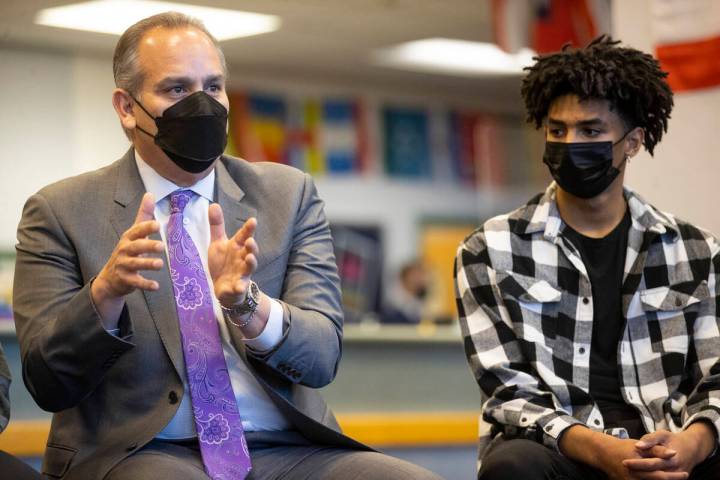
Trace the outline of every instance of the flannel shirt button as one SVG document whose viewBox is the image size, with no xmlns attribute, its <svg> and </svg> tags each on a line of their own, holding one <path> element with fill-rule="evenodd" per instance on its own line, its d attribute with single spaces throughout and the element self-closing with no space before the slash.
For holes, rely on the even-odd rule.
<svg viewBox="0 0 720 480">
<path fill-rule="evenodd" d="M 585 304 L 586 305 L 590 303 L 590 301 L 588 297 L 584 297 L 582 301 L 584 305 Z"/>
<path fill-rule="evenodd" d="M 579 353 L 582 354 L 586 353 L 585 352 L 585 348 L 584 347 L 580 347 L 579 349 Z"/>
<path fill-rule="evenodd" d="M 599 419 L 595 419 L 594 422 L 595 425 L 599 426 L 601 422 L 600 421 Z"/>
<path fill-rule="evenodd" d="M 549 425 L 545 427 L 545 429 L 548 433 L 549 432 L 553 429 L 552 425 Z"/>
<path fill-rule="evenodd" d="M 680 298 L 676 298 L 675 305 L 678 307 L 682 306 L 682 300 Z"/>
</svg>

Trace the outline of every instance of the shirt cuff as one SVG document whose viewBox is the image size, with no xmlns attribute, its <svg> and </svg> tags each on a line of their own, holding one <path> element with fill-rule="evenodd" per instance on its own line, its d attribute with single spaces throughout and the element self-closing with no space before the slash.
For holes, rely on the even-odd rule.
<svg viewBox="0 0 720 480">
<path fill-rule="evenodd" d="M 268 319 L 264 329 L 258 336 L 251 339 L 243 339 L 244 343 L 253 350 L 260 351 L 270 350 L 278 344 L 282 338 L 283 332 L 283 308 L 277 300 L 269 298 L 270 306 L 270 311 Z"/>
<path fill-rule="evenodd" d="M 556 412 L 545 416 L 537 420 L 538 426 L 542 429 L 543 435 L 543 444 L 559 453 L 562 453 L 559 448 L 559 443 L 562 436 L 569 428 L 575 425 L 581 425 L 587 427 L 583 422 L 565 413 Z"/>
</svg>

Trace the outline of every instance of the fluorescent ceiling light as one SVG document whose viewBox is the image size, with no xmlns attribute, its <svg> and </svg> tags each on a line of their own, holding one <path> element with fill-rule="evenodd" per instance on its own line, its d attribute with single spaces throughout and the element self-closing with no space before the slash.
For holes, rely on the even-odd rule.
<svg viewBox="0 0 720 480">
<path fill-rule="evenodd" d="M 533 64 L 532 57 L 536 55 L 531 49 L 521 49 L 517 54 L 508 54 L 494 44 L 443 38 L 431 38 L 404 43 L 378 51 L 374 56 L 375 63 L 383 66 L 409 70 L 465 76 L 504 75 L 516 75 L 521 74 L 524 67 Z"/>
<path fill-rule="evenodd" d="M 167 11 L 181 12 L 201 20 L 209 31 L 219 40 L 223 40 L 260 34 L 277 30 L 281 22 L 278 16 L 246 12 L 235 10 L 205 7 L 185 4 L 146 0 L 97 0 L 40 10 L 35 18 L 35 23 L 48 26 L 120 35 L 131 25 L 144 18 Z"/>
</svg>

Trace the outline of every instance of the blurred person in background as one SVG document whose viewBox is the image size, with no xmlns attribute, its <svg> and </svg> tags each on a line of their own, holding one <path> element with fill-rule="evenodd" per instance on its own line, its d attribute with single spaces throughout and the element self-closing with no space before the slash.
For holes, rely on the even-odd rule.
<svg viewBox="0 0 720 480">
<path fill-rule="evenodd" d="M 316 390 L 334 380 L 340 358 L 343 318 L 331 237 L 323 206 L 309 175 L 280 164 L 252 163 L 222 155 L 227 141 L 228 103 L 225 59 L 217 42 L 200 22 L 179 13 L 165 13 L 142 20 L 128 29 L 117 42 L 113 63 L 116 85 L 111 101 L 132 146 L 123 158 L 102 169 L 58 182 L 41 190 L 26 202 L 19 228 L 13 302 L 26 386 L 41 407 L 54 413 L 42 471 L 49 477 L 70 480 L 167 478 L 177 480 L 307 479 L 437 479 L 436 475 L 415 465 L 381 454 L 343 435 L 330 409 Z"/>
<path fill-rule="evenodd" d="M 382 314 L 382 323 L 418 324 L 422 320 L 428 318 L 427 302 L 430 284 L 430 273 L 421 261 L 415 260 L 403 265 L 396 280 L 392 286 L 384 302 Z"/>
<path fill-rule="evenodd" d="M 15 480 L 39 480 L 41 477 L 36 471 L 18 459 L 5 452 L 0 450 L 0 477 Z M 0 347 L 0 434 L 4 431 L 9 422 L 10 416 L 10 410 L 9 389 L 11 381 L 11 376 L 1 344 Z"/>
<path fill-rule="evenodd" d="M 488 221 L 460 244 L 455 267 L 456 292 L 467 357 L 482 394 L 478 478 L 665 479 L 720 479 L 720 456 L 716 454 L 720 424 L 720 340 L 718 319 L 720 246 L 712 235 L 670 214 L 659 211 L 622 183 L 628 163 L 644 147 L 651 155 L 667 129 L 674 97 L 655 58 L 602 36 L 581 49 L 565 48 L 560 52 L 536 58 L 523 81 L 522 92 L 529 120 L 545 130 L 546 144 L 543 159 L 555 181 L 523 207 Z"/>
</svg>

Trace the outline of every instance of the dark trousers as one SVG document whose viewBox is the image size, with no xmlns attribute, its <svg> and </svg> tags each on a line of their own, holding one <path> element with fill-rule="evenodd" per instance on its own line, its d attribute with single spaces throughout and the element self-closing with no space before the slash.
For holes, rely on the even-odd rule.
<svg viewBox="0 0 720 480">
<path fill-rule="evenodd" d="M 606 475 L 601 471 L 574 461 L 534 441 L 522 439 L 504 441 L 496 445 L 484 456 L 478 476 L 478 480 L 606 480 Z M 696 466 L 690 476 L 689 480 L 720 480 L 720 454 L 715 456 Z"/>
<path fill-rule="evenodd" d="M 23 462 L 16 458 L 0 450 L 0 478 L 4 479 L 21 480 L 40 480 L 40 474 Z"/>
</svg>

